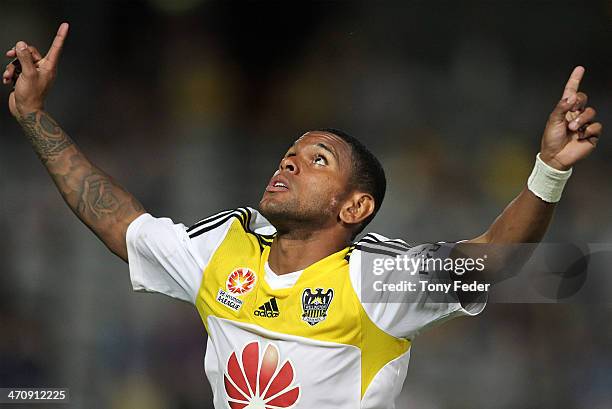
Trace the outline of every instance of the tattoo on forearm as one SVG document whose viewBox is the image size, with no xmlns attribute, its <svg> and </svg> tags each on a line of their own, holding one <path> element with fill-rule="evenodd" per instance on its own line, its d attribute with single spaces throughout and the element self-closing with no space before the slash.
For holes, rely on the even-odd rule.
<svg viewBox="0 0 612 409">
<path fill-rule="evenodd" d="M 43 111 L 36 111 L 22 117 L 19 121 L 28 139 L 34 148 L 37 154 L 44 163 L 54 160 L 60 153 L 73 144 L 73 142 L 70 138 L 48 114 Z"/>
<path fill-rule="evenodd" d="M 95 171 L 83 179 L 80 191 L 80 195 L 77 207 L 77 212 L 83 217 L 91 215 L 97 219 L 99 219 L 106 215 L 111 214 L 119 209 L 120 205 L 119 201 L 113 191 L 113 185 L 106 176 Z"/>
<path fill-rule="evenodd" d="M 91 163 L 56 122 L 46 112 L 37 111 L 22 117 L 19 121 L 27 137 L 38 155 L 45 165 L 64 199 L 82 221 L 90 227 L 97 234 L 106 238 L 105 243 L 113 249 L 122 252 L 125 245 L 122 241 L 108 237 L 117 237 L 107 233 L 116 231 L 117 226 L 125 226 L 126 221 L 132 220 L 135 214 L 143 213 L 144 208 L 137 200 L 110 177 Z"/>
</svg>

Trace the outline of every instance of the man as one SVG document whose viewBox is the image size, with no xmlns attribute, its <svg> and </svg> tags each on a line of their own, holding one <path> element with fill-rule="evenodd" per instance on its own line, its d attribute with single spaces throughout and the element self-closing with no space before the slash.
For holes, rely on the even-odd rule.
<svg viewBox="0 0 612 409">
<path fill-rule="evenodd" d="M 397 255 L 438 251 L 434 245 L 409 246 L 405 242 L 370 233 L 355 244 L 354 240 L 379 210 L 385 191 L 385 176 L 379 161 L 356 139 L 338 130 L 328 129 L 307 132 L 291 145 L 264 192 L 258 211 L 250 208 L 223 211 L 189 227 L 149 215 L 140 203 L 105 173 L 90 162 L 42 106 L 55 76 L 57 64 L 69 28 L 66 23 L 61 25 L 48 53 L 43 57 L 36 48 L 20 41 L 6 55 L 19 61 L 22 72 L 18 73 L 16 64 L 9 64 L 3 75 L 3 84 L 15 84 L 9 99 L 9 107 L 70 208 L 99 237 L 110 250 L 128 263 L 134 289 L 158 292 L 195 304 L 209 335 L 205 368 L 214 392 L 214 403 L 216 408 L 392 408 L 406 375 L 412 339 L 424 328 L 456 316 L 478 314 L 484 303 L 431 302 L 427 290 L 418 290 L 416 302 L 393 303 L 385 294 L 376 302 L 364 301 L 363 279 L 369 272 L 365 261 L 369 253 L 392 259 Z M 485 232 L 468 243 L 513 243 L 536 242 L 542 239 L 573 165 L 593 150 L 603 130 L 584 94 L 577 90 L 585 69 L 577 66 L 572 73 L 561 98 L 548 119 L 536 163 L 527 185 Z M 419 279 L 413 275 L 406 275 L 407 281 Z"/>
</svg>

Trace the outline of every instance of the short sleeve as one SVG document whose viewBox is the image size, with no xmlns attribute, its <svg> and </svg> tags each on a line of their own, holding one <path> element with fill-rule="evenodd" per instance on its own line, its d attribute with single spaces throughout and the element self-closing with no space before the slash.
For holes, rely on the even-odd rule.
<svg viewBox="0 0 612 409">
<path fill-rule="evenodd" d="M 202 279 L 203 271 L 221 242 L 234 219 L 232 211 L 226 211 L 203 220 L 188 228 L 183 224 L 174 222 L 168 218 L 157 218 L 147 213 L 141 215 L 128 226 L 126 237 L 130 277 L 134 291 L 158 292 L 194 304 Z"/>
<path fill-rule="evenodd" d="M 394 337 L 412 339 L 426 329 L 456 317 L 478 315 L 486 306 L 486 293 L 475 302 L 465 305 L 459 302 L 450 272 L 443 269 L 426 271 L 424 260 L 433 259 L 447 260 L 453 244 L 440 242 L 411 246 L 400 240 L 389 240 L 380 235 L 370 234 L 357 243 L 350 259 L 350 269 L 351 281 L 367 315 L 380 328 Z M 429 284 L 438 286 L 441 290 L 431 291 Z"/>
</svg>

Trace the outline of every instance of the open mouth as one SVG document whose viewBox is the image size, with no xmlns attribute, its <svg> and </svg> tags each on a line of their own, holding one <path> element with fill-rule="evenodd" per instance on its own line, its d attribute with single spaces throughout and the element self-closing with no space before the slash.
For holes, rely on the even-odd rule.
<svg viewBox="0 0 612 409">
<path fill-rule="evenodd" d="M 276 183 L 271 183 L 266 187 L 266 191 L 271 192 L 277 192 L 286 191 L 288 190 L 288 186 L 281 182 L 274 182 Z"/>
<path fill-rule="evenodd" d="M 276 176 L 271 179 L 267 187 L 266 186 L 266 191 L 271 192 L 279 192 L 288 191 L 289 189 L 288 182 L 283 178 Z"/>
</svg>

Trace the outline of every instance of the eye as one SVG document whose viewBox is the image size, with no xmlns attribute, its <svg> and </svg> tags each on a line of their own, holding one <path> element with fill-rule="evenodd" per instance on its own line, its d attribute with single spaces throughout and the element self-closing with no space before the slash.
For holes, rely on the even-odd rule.
<svg viewBox="0 0 612 409">
<path fill-rule="evenodd" d="M 327 165 L 327 160 L 324 156 L 320 155 L 316 155 L 313 160 L 313 163 L 319 165 Z"/>
</svg>

